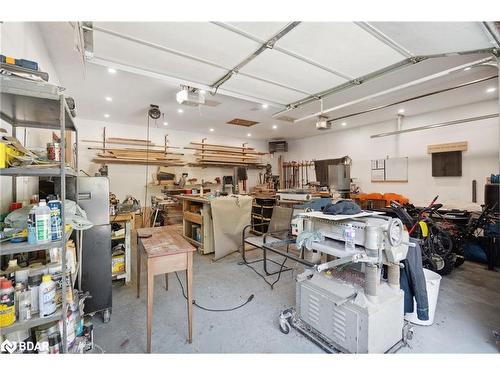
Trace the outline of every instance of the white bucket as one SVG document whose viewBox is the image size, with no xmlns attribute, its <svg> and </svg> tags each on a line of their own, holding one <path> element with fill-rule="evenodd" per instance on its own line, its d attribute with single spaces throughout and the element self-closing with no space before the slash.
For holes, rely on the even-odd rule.
<svg viewBox="0 0 500 375">
<path fill-rule="evenodd" d="M 424 275 L 426 282 L 429 310 L 429 320 L 425 321 L 419 320 L 416 313 L 417 309 L 416 303 L 414 300 L 414 312 L 405 315 L 405 319 L 413 323 L 418 325 L 429 326 L 433 324 L 436 307 L 438 299 L 440 283 L 442 277 L 438 274 L 434 272 L 424 268 Z"/>
</svg>

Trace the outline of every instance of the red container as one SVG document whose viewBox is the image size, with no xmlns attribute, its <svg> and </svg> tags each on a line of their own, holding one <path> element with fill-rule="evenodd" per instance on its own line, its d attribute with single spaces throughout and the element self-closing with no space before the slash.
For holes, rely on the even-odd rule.
<svg viewBox="0 0 500 375">
<path fill-rule="evenodd" d="M 11 212 L 18 209 L 22 208 L 22 202 L 13 202 L 10 204 L 10 208 L 9 211 Z"/>
</svg>

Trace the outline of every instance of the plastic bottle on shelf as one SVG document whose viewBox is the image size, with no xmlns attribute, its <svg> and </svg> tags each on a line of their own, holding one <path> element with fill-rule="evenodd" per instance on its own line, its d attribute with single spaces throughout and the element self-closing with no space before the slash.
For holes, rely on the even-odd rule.
<svg viewBox="0 0 500 375">
<path fill-rule="evenodd" d="M 51 315 L 55 312 L 57 307 L 56 302 L 56 283 L 52 279 L 50 274 L 47 274 L 42 277 L 42 282 L 39 287 L 39 317 L 45 317 Z"/>
<path fill-rule="evenodd" d="M 45 200 L 40 200 L 39 204 L 35 210 L 36 234 L 37 243 L 49 243 L 51 240 L 51 212 L 49 207 L 47 207 Z"/>
<path fill-rule="evenodd" d="M 35 206 L 33 206 L 29 212 L 29 214 L 27 223 L 28 239 L 27 239 L 29 244 L 36 244 L 37 242 L 36 231 L 35 210 Z"/>
<path fill-rule="evenodd" d="M 15 295 L 13 286 L 11 281 L 3 277 L 0 281 L 0 327 L 6 327 L 14 323 L 16 319 L 15 302 Z"/>
<path fill-rule="evenodd" d="M 62 205 L 61 201 L 56 199 L 51 199 L 47 204 L 50 210 L 51 224 L 51 237 L 52 241 L 57 241 L 62 239 L 62 218 L 61 213 Z"/>
<path fill-rule="evenodd" d="M 344 231 L 345 246 L 345 250 L 349 252 L 351 252 L 355 251 L 355 228 L 349 223 Z"/>
</svg>

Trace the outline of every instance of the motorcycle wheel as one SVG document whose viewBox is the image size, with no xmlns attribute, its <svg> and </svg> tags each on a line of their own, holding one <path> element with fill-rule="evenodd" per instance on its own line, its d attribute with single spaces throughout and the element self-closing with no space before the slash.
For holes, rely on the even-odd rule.
<svg viewBox="0 0 500 375">
<path fill-rule="evenodd" d="M 443 259 L 444 261 L 444 266 L 442 269 L 434 271 L 436 272 L 440 275 L 443 276 L 447 275 L 451 273 L 455 267 L 456 260 L 452 256 L 448 256 Z"/>
</svg>

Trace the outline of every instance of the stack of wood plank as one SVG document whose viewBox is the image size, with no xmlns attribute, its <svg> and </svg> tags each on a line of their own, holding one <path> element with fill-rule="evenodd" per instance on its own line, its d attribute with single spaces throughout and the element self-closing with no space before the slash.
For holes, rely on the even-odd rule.
<svg viewBox="0 0 500 375">
<path fill-rule="evenodd" d="M 100 151 L 92 161 L 96 163 L 133 164 L 143 165 L 174 166 L 183 166 L 186 164 L 181 160 L 182 153 L 170 151 L 173 147 L 165 146 L 158 146 L 148 140 L 117 138 L 107 138 L 102 147 L 88 147 L 88 149 Z M 118 144 L 140 146 L 140 148 L 114 148 L 106 146 L 106 144 Z M 98 142 L 96 141 L 86 141 L 89 142 Z"/>
<path fill-rule="evenodd" d="M 267 154 L 265 153 L 256 151 L 254 148 L 248 147 L 243 144 L 242 146 L 229 146 L 213 144 L 207 144 L 204 139 L 202 142 L 191 142 L 185 149 L 195 150 L 196 162 L 189 165 L 194 166 L 200 166 L 204 167 L 213 166 L 234 166 L 265 167 L 265 164 L 262 164 L 261 160 L 261 156 Z"/>
</svg>

